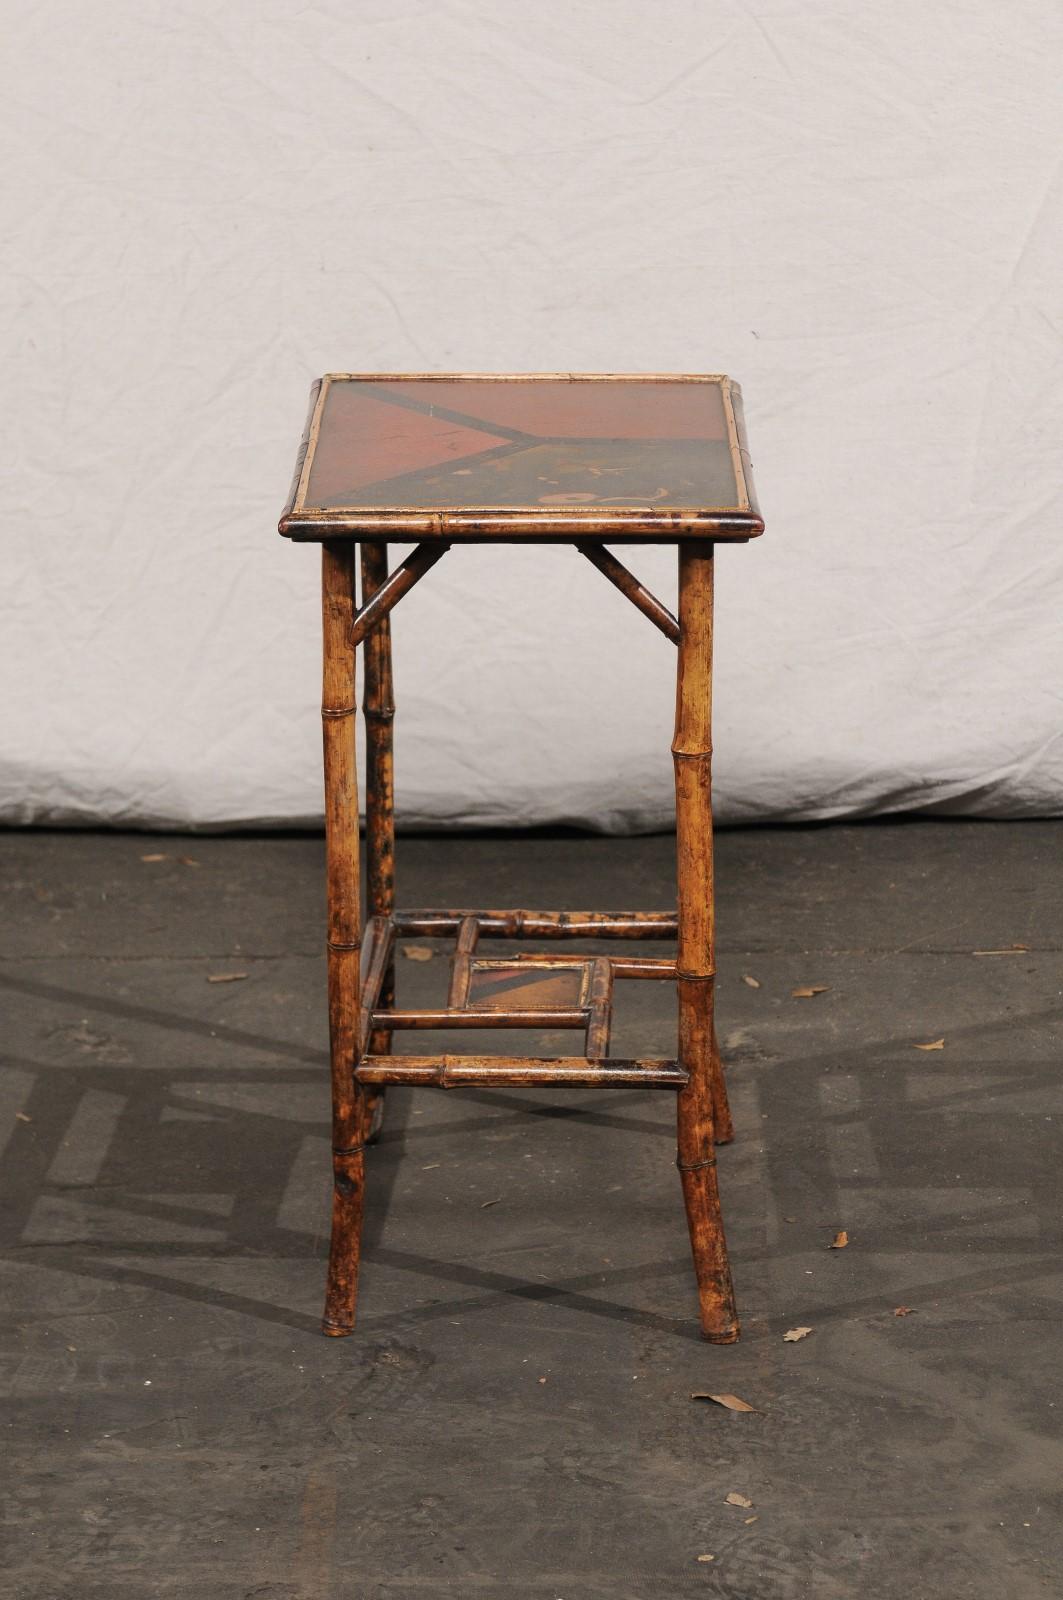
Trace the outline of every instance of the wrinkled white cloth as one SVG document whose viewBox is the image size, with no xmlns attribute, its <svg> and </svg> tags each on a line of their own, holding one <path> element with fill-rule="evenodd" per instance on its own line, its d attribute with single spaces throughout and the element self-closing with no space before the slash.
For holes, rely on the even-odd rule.
<svg viewBox="0 0 1063 1600">
<path fill-rule="evenodd" d="M 7 154 L 7 367 L 0 818 L 207 826 L 320 818 L 317 553 L 276 536 L 312 378 L 327 370 L 727 371 L 742 383 L 766 537 L 717 556 L 716 798 L 722 820 L 841 817 L 912 808 L 1010 817 L 1063 811 L 1060 265 L 1060 11 L 1054 0 L 898 0 L 888 7 L 742 0 L 542 0 L 533 8 L 488 0 L 225 0 L 110 0 L 106 6 L 46 0 L 7 18 L 15 63 L 0 111 Z M 674 649 L 572 550 L 455 549 L 395 611 L 398 805 L 405 824 L 575 822 L 619 830 L 669 822 Z M 624 559 L 674 604 L 674 550 L 639 549 Z"/>
</svg>

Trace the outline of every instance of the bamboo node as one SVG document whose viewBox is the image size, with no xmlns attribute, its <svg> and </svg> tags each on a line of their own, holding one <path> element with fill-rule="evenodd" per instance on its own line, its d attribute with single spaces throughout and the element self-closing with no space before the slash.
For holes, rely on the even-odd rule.
<svg viewBox="0 0 1063 1600">
<path fill-rule="evenodd" d="M 330 939 L 326 941 L 326 950 L 338 953 L 357 952 L 361 950 L 361 941 L 348 942 L 336 941 Z"/>
<path fill-rule="evenodd" d="M 715 1154 L 692 1163 L 684 1162 L 677 1153 L 676 1166 L 680 1172 L 693 1172 L 716 1166 L 717 1162 Z"/>
<path fill-rule="evenodd" d="M 354 716 L 356 713 L 356 706 L 352 706 L 343 708 L 321 707 L 321 714 L 322 718 L 336 720 Z"/>
<path fill-rule="evenodd" d="M 342 1148 L 333 1147 L 332 1153 L 334 1157 L 349 1157 L 357 1155 L 365 1151 L 367 1147 L 367 1142 L 363 1142 L 353 1146 Z"/>
</svg>

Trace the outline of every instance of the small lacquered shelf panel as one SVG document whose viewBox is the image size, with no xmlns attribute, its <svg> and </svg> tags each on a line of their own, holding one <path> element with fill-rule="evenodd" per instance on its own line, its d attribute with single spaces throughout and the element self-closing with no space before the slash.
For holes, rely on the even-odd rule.
<svg viewBox="0 0 1063 1600">
<path fill-rule="evenodd" d="M 466 1003 L 469 1009 L 486 1011 L 511 1009 L 570 1010 L 586 1005 L 590 979 L 591 962 L 585 958 L 565 967 L 555 962 L 548 967 L 537 969 L 527 962 L 520 964 L 504 960 L 478 959 L 471 963 Z"/>
<path fill-rule="evenodd" d="M 550 540 L 577 537 L 668 539 L 686 536 L 745 541 L 764 528 L 755 502 L 738 385 L 722 375 L 616 376 L 366 375 L 332 374 L 316 384 L 291 499 L 279 530 L 294 539 L 384 535 L 413 538 Z"/>
</svg>

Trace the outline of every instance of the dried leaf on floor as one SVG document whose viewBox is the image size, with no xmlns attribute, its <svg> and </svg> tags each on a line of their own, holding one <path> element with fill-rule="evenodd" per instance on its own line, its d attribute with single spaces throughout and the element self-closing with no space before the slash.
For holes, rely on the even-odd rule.
<svg viewBox="0 0 1063 1600">
<path fill-rule="evenodd" d="M 481 1209 L 492 1207 L 500 1203 L 501 1197 L 490 1199 L 481 1204 Z"/>
<path fill-rule="evenodd" d="M 20 1110 L 15 1112 L 16 1120 L 26 1123 L 31 1123 L 32 1119 L 29 1115 Z"/>
<path fill-rule="evenodd" d="M 740 1493 L 732 1491 L 728 1493 L 725 1499 L 725 1503 L 729 1505 L 746 1509 L 751 1509 L 753 1505 L 752 1500 Z"/>
<path fill-rule="evenodd" d="M 904 1317 L 913 1313 L 913 1308 L 906 1305 L 902 1305 L 894 1308 L 893 1315 L 896 1317 Z"/>
<path fill-rule="evenodd" d="M 432 959 L 434 953 L 431 946 L 411 945 L 406 945 L 402 947 L 404 958 L 416 961 L 426 961 Z"/>
<path fill-rule="evenodd" d="M 187 867 L 197 868 L 201 865 L 199 861 L 188 856 L 180 856 L 176 858 L 178 863 Z"/>
<path fill-rule="evenodd" d="M 811 1334 L 813 1329 L 807 1326 L 800 1326 L 788 1330 L 782 1335 L 784 1342 L 797 1342 Z"/>
<path fill-rule="evenodd" d="M 691 1399 L 709 1401 L 733 1411 L 742 1412 L 755 1412 L 756 1409 L 740 1398 L 731 1394 L 718 1394 L 698 1391 L 691 1394 Z"/>
<path fill-rule="evenodd" d="M 791 992 L 791 997 L 796 998 L 811 998 L 829 990 L 829 986 L 819 985 L 807 985 L 794 988 Z"/>
<path fill-rule="evenodd" d="M 229 983 L 244 980 L 250 975 L 246 972 L 234 972 L 209 975 L 206 982 L 213 984 Z"/>
<path fill-rule="evenodd" d="M 1011 955 L 1028 952 L 1030 947 L 1021 943 L 1015 943 L 1008 947 L 996 949 L 981 949 L 972 951 L 973 955 L 978 957 Z"/>
<path fill-rule="evenodd" d="M 758 1516 L 755 1515 L 750 1517 L 743 1519 L 745 1525 L 750 1525 L 754 1523 L 758 1520 Z"/>
<path fill-rule="evenodd" d="M 754 977 L 748 974 L 742 974 L 742 982 L 749 987 L 755 989 L 759 989 L 761 985 L 759 981 Z"/>
<path fill-rule="evenodd" d="M 916 1043 L 913 1047 L 924 1052 L 940 1050 L 945 1047 L 945 1037 L 933 1041 L 924 1043 Z"/>
<path fill-rule="evenodd" d="M 710 1553 L 702 1553 L 697 1556 L 697 1561 L 701 1563 L 707 1563 L 715 1560 L 715 1555 Z"/>
<path fill-rule="evenodd" d="M 154 863 L 164 861 L 168 859 L 168 855 L 161 853 L 151 853 L 147 854 L 142 854 L 140 858 L 142 862 L 149 863 Z"/>
<path fill-rule="evenodd" d="M 846 1230 L 839 1230 L 828 1248 L 838 1250 L 848 1247 L 849 1243 L 849 1237 Z"/>
</svg>

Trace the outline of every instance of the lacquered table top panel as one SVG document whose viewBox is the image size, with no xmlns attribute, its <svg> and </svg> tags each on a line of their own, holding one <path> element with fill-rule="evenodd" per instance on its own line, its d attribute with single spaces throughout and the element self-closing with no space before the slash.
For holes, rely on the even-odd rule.
<svg viewBox="0 0 1063 1600">
<path fill-rule="evenodd" d="M 389 521 L 419 537 L 434 532 L 450 537 L 542 536 L 546 529 L 612 534 L 633 522 L 657 530 L 698 519 L 719 525 L 712 536 L 747 538 L 760 531 L 744 441 L 739 387 L 724 377 L 543 377 L 331 375 L 322 381 L 315 397 L 292 501 L 280 529 L 295 537 L 320 538 L 334 532 L 378 534 Z"/>
</svg>

